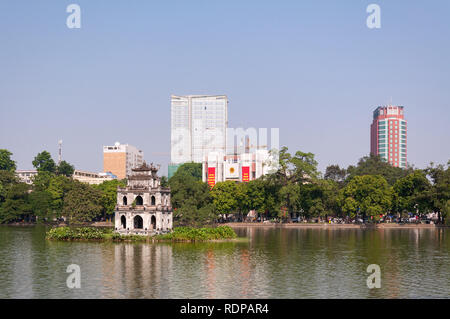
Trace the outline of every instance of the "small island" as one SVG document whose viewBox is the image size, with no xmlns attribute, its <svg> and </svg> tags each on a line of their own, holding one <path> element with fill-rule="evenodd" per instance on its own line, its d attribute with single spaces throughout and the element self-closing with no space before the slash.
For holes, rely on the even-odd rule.
<svg viewBox="0 0 450 319">
<path fill-rule="evenodd" d="M 164 234 L 148 235 L 146 236 L 133 234 L 125 235 L 115 232 L 113 228 L 81 227 L 66 227 L 58 227 L 50 229 L 46 234 L 46 238 L 50 240 L 75 241 L 101 241 L 124 242 L 128 241 L 141 242 L 196 242 L 213 241 L 232 240 L 238 237 L 232 228 L 228 226 L 208 227 L 201 228 L 185 227 L 175 227 L 172 232 Z"/>
</svg>

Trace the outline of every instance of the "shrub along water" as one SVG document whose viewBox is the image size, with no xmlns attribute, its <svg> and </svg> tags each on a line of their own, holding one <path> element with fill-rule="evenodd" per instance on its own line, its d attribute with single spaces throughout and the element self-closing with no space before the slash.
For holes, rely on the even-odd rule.
<svg viewBox="0 0 450 319">
<path fill-rule="evenodd" d="M 214 240 L 233 239 L 237 237 L 236 233 L 234 231 L 231 227 L 227 226 L 221 226 L 214 228 L 202 228 L 182 227 L 178 227 L 174 229 L 174 231 L 168 234 L 158 235 L 155 238 L 162 241 L 203 241 Z"/>
<path fill-rule="evenodd" d="M 76 228 L 66 227 L 59 227 L 50 229 L 46 234 L 46 238 L 52 240 L 88 240 L 133 241 L 179 241 L 189 242 L 215 240 L 232 239 L 238 237 L 231 227 L 227 226 L 220 226 L 215 228 L 199 228 L 183 227 L 175 228 L 172 233 L 161 235 L 157 235 L 152 237 L 148 236 L 132 235 L 121 235 L 114 232 L 112 228 L 77 227 Z"/>
</svg>

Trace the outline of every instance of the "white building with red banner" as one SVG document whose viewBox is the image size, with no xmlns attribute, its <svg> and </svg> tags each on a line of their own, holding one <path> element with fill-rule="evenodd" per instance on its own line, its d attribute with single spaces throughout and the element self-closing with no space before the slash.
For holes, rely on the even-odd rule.
<svg viewBox="0 0 450 319">
<path fill-rule="evenodd" d="M 275 169 L 272 157 L 267 149 L 258 149 L 251 153 L 247 153 L 226 155 L 220 152 L 211 152 L 206 156 L 204 158 L 202 165 L 202 180 L 208 183 L 212 188 L 216 183 L 226 181 L 245 182 L 249 182 L 269 173 Z"/>
</svg>

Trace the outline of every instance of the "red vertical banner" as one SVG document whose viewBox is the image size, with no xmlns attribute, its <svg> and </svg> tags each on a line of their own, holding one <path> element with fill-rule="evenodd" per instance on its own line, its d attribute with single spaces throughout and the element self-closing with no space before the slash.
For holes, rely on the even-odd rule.
<svg viewBox="0 0 450 319">
<path fill-rule="evenodd" d="M 250 177 L 249 175 L 250 171 L 250 167 L 246 166 L 243 166 L 242 169 L 242 181 L 244 182 L 248 182 L 250 181 Z"/>
<path fill-rule="evenodd" d="M 215 167 L 208 167 L 208 176 L 207 180 L 208 184 L 211 188 L 213 188 L 215 184 Z"/>
</svg>

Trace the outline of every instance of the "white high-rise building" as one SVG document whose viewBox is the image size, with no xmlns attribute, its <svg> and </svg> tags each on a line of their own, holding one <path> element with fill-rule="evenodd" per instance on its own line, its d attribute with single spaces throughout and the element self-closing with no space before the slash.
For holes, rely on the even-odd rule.
<svg viewBox="0 0 450 319">
<path fill-rule="evenodd" d="M 228 121 L 227 111 L 228 107 L 228 98 L 224 95 L 193 95 L 181 96 L 171 95 L 171 166 L 175 167 L 182 163 L 191 162 L 201 163 L 206 155 L 212 152 L 226 152 L 226 140 Z M 171 174 L 171 169 L 169 165 L 169 178 Z"/>
</svg>

